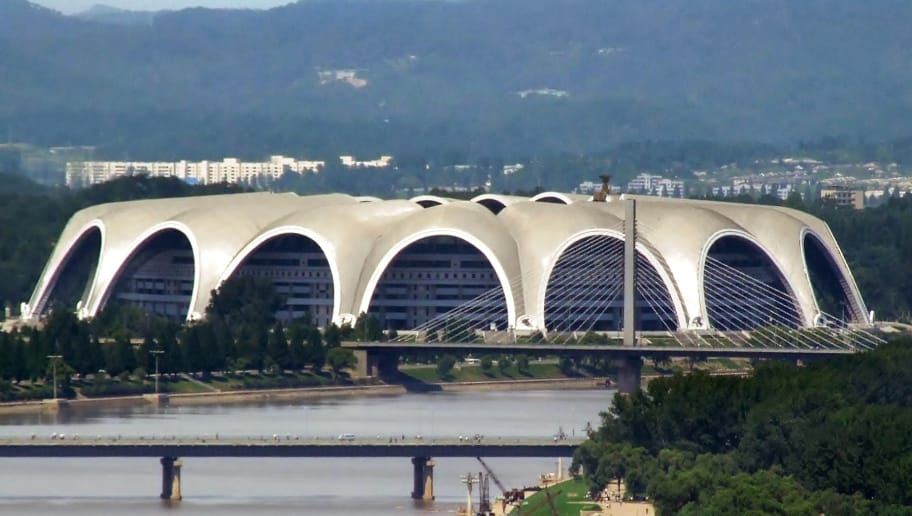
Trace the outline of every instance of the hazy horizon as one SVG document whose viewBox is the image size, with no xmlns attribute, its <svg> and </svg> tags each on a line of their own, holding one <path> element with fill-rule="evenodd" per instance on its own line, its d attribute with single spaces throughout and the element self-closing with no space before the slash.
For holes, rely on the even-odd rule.
<svg viewBox="0 0 912 516">
<path fill-rule="evenodd" d="M 265 9 L 291 3 L 295 0 L 29 0 L 33 3 L 59 11 L 65 14 L 72 14 L 84 11 L 92 6 L 100 4 L 123 9 L 149 11 L 169 9 L 180 9 L 194 7 L 223 8 L 250 8 Z"/>
</svg>

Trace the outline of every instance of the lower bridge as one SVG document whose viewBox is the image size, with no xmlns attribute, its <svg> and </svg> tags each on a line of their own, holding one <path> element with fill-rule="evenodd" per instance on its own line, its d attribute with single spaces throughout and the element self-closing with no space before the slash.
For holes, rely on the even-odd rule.
<svg viewBox="0 0 912 516">
<path fill-rule="evenodd" d="M 584 440 L 580 438 L 520 438 L 478 437 L 428 438 L 403 436 L 367 438 L 356 438 L 350 434 L 321 438 L 304 438 L 290 434 L 252 437 L 222 437 L 218 435 L 193 437 L 161 436 L 118 437 L 53 435 L 49 437 L 0 438 L 0 457 L 15 458 L 92 458 L 137 457 L 159 458 L 162 466 L 162 499 L 176 501 L 181 499 L 181 475 L 182 459 L 190 457 L 256 458 L 275 457 L 293 458 L 320 457 L 348 458 L 391 457 L 411 458 L 413 470 L 413 487 L 411 496 L 416 499 L 433 499 L 433 479 L 434 457 L 569 457 Z"/>
</svg>

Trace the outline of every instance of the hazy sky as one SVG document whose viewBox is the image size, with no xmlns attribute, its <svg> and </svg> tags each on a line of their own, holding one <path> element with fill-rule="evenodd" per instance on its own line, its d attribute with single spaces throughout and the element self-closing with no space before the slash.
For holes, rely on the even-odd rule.
<svg viewBox="0 0 912 516">
<path fill-rule="evenodd" d="M 82 11 L 96 4 L 102 4 L 125 9 L 142 10 L 178 9 L 191 7 L 230 8 L 269 8 L 290 3 L 294 0 L 30 0 L 31 2 L 57 10 L 66 14 L 70 14 Z"/>
</svg>

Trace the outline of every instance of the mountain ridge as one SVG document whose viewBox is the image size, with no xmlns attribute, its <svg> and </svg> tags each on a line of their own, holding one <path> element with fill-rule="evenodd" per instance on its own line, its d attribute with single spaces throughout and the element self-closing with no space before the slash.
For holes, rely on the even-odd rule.
<svg viewBox="0 0 912 516">
<path fill-rule="evenodd" d="M 364 153 L 378 147 L 393 151 L 414 144 L 414 135 L 428 132 L 438 139 L 452 132 L 455 146 L 521 154 L 543 149 L 581 153 L 630 139 L 723 138 L 780 142 L 834 135 L 879 139 L 908 136 L 907 122 L 912 112 L 912 35 L 904 28 L 912 24 L 912 5 L 894 0 L 876 0 L 863 6 L 851 0 L 807 0 L 795 2 L 696 0 L 683 4 L 669 0 L 575 0 L 530 3 L 518 0 L 448 2 L 341 0 L 308 0 L 266 10 L 191 9 L 156 13 L 144 23 L 117 23 L 63 16 L 20 0 L 0 3 L 0 43 L 11 51 L 0 55 L 0 71 L 12 80 L 0 91 L 0 122 L 12 126 L 23 139 L 56 144 L 60 138 L 136 152 L 128 136 L 144 136 L 122 125 L 136 113 L 184 112 L 196 133 L 213 117 L 226 119 L 214 132 L 230 131 L 246 117 L 266 117 L 293 128 L 317 121 L 334 126 L 361 126 L 377 145 L 359 143 L 360 131 L 344 130 L 337 137 Z M 23 116 L 62 109 L 66 119 L 83 117 L 82 127 L 56 127 L 51 131 L 21 123 Z M 565 96 L 520 94 L 534 90 L 565 92 Z M 128 132 L 121 143 L 112 143 L 110 132 Z M 178 129 L 174 139 L 194 138 Z M 41 63 L 39 75 L 27 63 Z"/>
</svg>

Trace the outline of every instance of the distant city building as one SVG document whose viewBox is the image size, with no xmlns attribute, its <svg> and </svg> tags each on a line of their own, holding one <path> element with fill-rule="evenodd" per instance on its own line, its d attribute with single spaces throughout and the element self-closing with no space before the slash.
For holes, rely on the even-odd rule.
<svg viewBox="0 0 912 516">
<path fill-rule="evenodd" d="M 627 183 L 627 192 L 636 193 L 640 193 L 665 197 L 672 197 L 683 198 L 684 194 L 684 181 L 680 180 L 667 179 L 660 175 L 642 173 Z"/>
<path fill-rule="evenodd" d="M 326 165 L 324 161 L 305 161 L 274 154 L 267 162 L 243 162 L 235 158 L 226 158 L 221 161 L 207 161 L 191 162 L 184 160 L 177 162 L 130 162 L 108 161 L 86 161 L 66 162 L 66 185 L 73 187 L 83 187 L 108 181 L 118 177 L 144 174 L 154 177 L 175 177 L 192 184 L 235 183 L 251 182 L 263 178 L 274 180 L 278 179 L 287 172 L 302 174 L 309 172 L 317 172 Z"/>
<path fill-rule="evenodd" d="M 510 175 L 520 171 L 525 168 L 525 165 L 521 163 L 516 163 L 514 164 L 505 164 L 502 169 L 503 175 Z"/>
<path fill-rule="evenodd" d="M 828 186 L 820 190 L 820 195 L 821 199 L 829 200 L 838 206 L 843 207 L 850 207 L 854 209 L 859 210 L 864 208 L 865 191 L 862 189 L 858 189 L 836 186 Z"/>
<path fill-rule="evenodd" d="M 347 155 L 341 155 L 339 158 L 343 166 L 350 168 L 384 168 L 389 166 L 392 162 L 393 156 L 387 155 L 382 155 L 379 159 L 363 161 L 355 160 L 353 156 Z"/>
<path fill-rule="evenodd" d="M 569 92 L 562 90 L 555 89 L 549 88 L 544 88 L 540 89 L 529 89 L 521 91 L 517 93 L 520 97 L 524 99 L 529 96 L 532 95 L 548 96 L 561 98 L 564 97 L 569 97 Z"/>
</svg>

